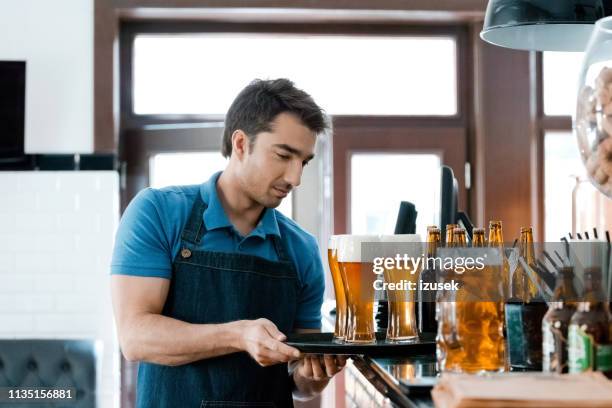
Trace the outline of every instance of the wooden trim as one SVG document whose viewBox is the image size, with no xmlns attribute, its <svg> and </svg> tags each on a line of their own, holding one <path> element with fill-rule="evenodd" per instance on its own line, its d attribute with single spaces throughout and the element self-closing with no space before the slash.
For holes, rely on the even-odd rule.
<svg viewBox="0 0 612 408">
<path fill-rule="evenodd" d="M 114 71 L 116 62 L 116 55 L 115 42 L 117 37 L 118 21 L 112 6 L 105 0 L 94 0 L 94 152 L 99 153 L 105 152 L 116 153 L 118 140 L 118 114 L 119 106 L 115 102 L 119 84 L 114 81 Z"/>
<path fill-rule="evenodd" d="M 541 130 L 538 125 L 538 120 L 543 110 L 543 101 L 542 52 L 530 52 L 529 58 L 530 108 L 530 163 L 531 205 L 531 224 L 537 226 L 534 235 L 535 242 L 544 242 L 545 231 L 544 204 L 544 159 L 543 140 L 541 136 Z"/>
<path fill-rule="evenodd" d="M 539 128 L 542 130 L 572 130 L 572 118 L 569 116 L 539 116 Z M 538 103 L 542 104 L 542 100 Z"/>
<path fill-rule="evenodd" d="M 362 31 L 374 28 L 398 29 L 405 33 L 422 31 L 447 33 L 451 23 L 455 25 L 463 20 L 460 13 L 467 13 L 473 16 L 469 20 L 481 20 L 486 6 L 485 0 L 431 2 L 422 0 L 408 3 L 400 0 L 383 0 L 378 2 L 341 0 L 337 1 L 193 1 L 170 0 L 166 1 L 128 0 L 94 0 L 94 18 L 95 22 L 94 37 L 94 151 L 116 153 L 118 147 L 120 94 L 118 75 L 119 69 L 125 69 L 119 62 L 118 47 L 120 15 L 131 10 L 157 8 L 165 10 L 179 9 L 189 13 L 194 12 L 193 7 L 202 10 L 235 9 L 225 15 L 218 13 L 214 20 L 205 24 L 213 29 L 219 29 L 219 24 L 231 25 L 237 13 L 248 15 L 270 9 L 274 15 L 281 16 L 289 10 L 302 9 L 300 17 L 285 25 L 285 29 L 290 29 L 294 32 L 302 32 L 313 29 L 316 25 L 327 26 L 327 32 L 333 33 L 352 24 Z M 431 17 L 427 12 L 436 11 L 445 15 L 443 24 L 433 27 L 406 27 L 406 21 L 393 20 L 392 16 L 403 10 L 412 12 L 427 24 L 431 24 Z M 355 20 L 355 14 L 350 11 L 391 11 L 369 22 Z M 317 15 L 317 9 L 333 11 L 336 16 L 331 23 L 326 16 Z M 280 17 L 275 24 L 258 22 L 253 24 L 268 28 L 275 26 L 281 27 Z M 242 30 L 252 30 L 254 26 L 241 21 Z M 196 23 L 190 22 L 201 31 L 202 21 Z M 307 20 L 303 23 L 297 24 L 303 16 Z M 182 121 L 186 118 L 174 118 Z M 138 23 L 147 25 L 142 20 Z M 219 118 L 209 118 L 214 121 Z"/>
<path fill-rule="evenodd" d="M 500 219 L 504 221 L 505 238 L 510 241 L 518 235 L 520 227 L 532 223 L 532 135 L 533 124 L 531 124 L 532 104 L 530 89 L 530 75 L 529 54 L 522 51 L 511 50 L 499 47 L 474 39 L 477 48 L 475 66 L 477 80 L 475 97 L 477 166 L 476 182 L 479 186 L 476 207 L 480 210 L 476 219 L 482 220 L 482 226 L 492 219 Z M 535 225 L 536 230 L 540 229 L 540 225 Z"/>
<path fill-rule="evenodd" d="M 296 8 L 309 9 L 367 10 L 390 10 L 435 11 L 454 13 L 460 12 L 477 14 L 482 18 L 487 5 L 487 0 L 439 0 L 435 1 L 425 0 L 413 0 L 409 2 L 402 0 L 378 0 L 374 3 L 370 0 L 248 0 L 111 0 L 112 5 L 118 9 L 125 8 L 129 9 L 146 8 L 190 8 L 194 9 L 203 8 L 271 8 L 292 9 Z"/>
<path fill-rule="evenodd" d="M 473 78 L 473 82 L 471 99 L 472 119 L 471 127 L 468 131 L 468 146 L 469 158 L 472 169 L 472 187 L 470 191 L 470 216 L 475 225 L 481 226 L 485 226 L 487 220 L 485 220 L 485 195 L 486 191 L 485 174 L 486 169 L 485 166 L 486 148 L 485 137 L 485 118 L 482 112 L 486 98 L 484 78 L 486 69 L 481 62 L 482 58 L 482 48 L 483 44 L 479 35 L 481 28 L 481 24 L 472 24 L 470 37 L 471 41 L 471 74 Z"/>
</svg>

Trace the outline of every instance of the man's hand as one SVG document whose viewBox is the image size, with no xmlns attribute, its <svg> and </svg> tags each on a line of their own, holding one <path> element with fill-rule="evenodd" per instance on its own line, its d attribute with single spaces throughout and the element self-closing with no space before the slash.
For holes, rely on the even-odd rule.
<svg viewBox="0 0 612 408">
<path fill-rule="evenodd" d="M 292 374 L 296 388 L 293 392 L 294 397 L 304 400 L 310 399 L 320 393 L 327 385 L 330 379 L 341 370 L 345 366 L 347 357 L 340 355 L 318 355 L 310 354 L 291 364 L 295 367 Z"/>
<path fill-rule="evenodd" d="M 297 375 L 308 380 L 320 381 L 324 380 L 327 381 L 345 367 L 347 356 L 337 355 L 319 355 L 309 354 L 299 361 L 295 370 Z"/>
<path fill-rule="evenodd" d="M 261 318 L 256 320 L 250 320 L 240 321 L 238 327 L 239 348 L 249 353 L 252 358 L 260 365 L 264 367 L 297 359 L 300 357 L 300 351 L 283 343 L 286 337 L 283 333 L 279 331 L 275 324 L 269 320 Z"/>
</svg>

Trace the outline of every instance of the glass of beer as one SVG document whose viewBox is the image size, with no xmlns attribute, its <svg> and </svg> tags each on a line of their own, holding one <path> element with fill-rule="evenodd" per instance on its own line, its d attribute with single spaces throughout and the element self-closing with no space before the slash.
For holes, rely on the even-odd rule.
<svg viewBox="0 0 612 408">
<path fill-rule="evenodd" d="M 387 341 L 395 343 L 412 342 L 418 338 L 415 305 L 417 290 L 418 279 L 423 268 L 422 262 L 423 248 L 420 236 L 416 234 L 400 234 L 396 235 L 380 235 L 381 247 L 380 255 L 387 259 L 394 259 L 393 265 L 389 264 L 390 268 L 385 267 L 383 273 L 388 301 L 388 323 L 386 337 Z M 395 257 L 399 256 L 399 260 Z"/>
<path fill-rule="evenodd" d="M 328 261 L 333 283 L 336 302 L 336 318 L 334 334 L 334 342 L 343 342 L 346 338 L 346 334 L 348 318 L 348 311 L 344 283 L 338 263 L 337 256 L 337 243 L 339 236 L 335 235 L 330 237 L 328 245 Z"/>
<path fill-rule="evenodd" d="M 460 265 L 457 260 L 482 256 L 491 262 L 493 255 L 492 251 L 496 251 L 497 261 L 491 264 L 483 262 L 482 267 L 469 269 L 457 266 L 443 274 L 445 282 L 459 281 L 459 290 L 443 290 L 440 294 L 438 309 L 438 319 L 439 329 L 437 341 L 437 355 L 441 371 L 471 373 L 503 371 L 505 366 L 505 343 L 503 331 L 504 323 L 504 312 L 503 291 L 499 284 L 502 279 L 501 271 L 502 258 L 499 250 L 490 248 L 457 248 L 455 265 Z M 451 254 L 444 252 L 443 257 Z"/>
<path fill-rule="evenodd" d="M 348 307 L 348 323 L 345 342 L 350 343 L 369 343 L 376 342 L 374 318 L 374 283 L 377 276 L 373 271 L 373 261 L 362 252 L 362 243 L 378 243 L 378 235 L 347 235 L 337 237 L 337 256 L 339 268 L 345 284 Z"/>
</svg>

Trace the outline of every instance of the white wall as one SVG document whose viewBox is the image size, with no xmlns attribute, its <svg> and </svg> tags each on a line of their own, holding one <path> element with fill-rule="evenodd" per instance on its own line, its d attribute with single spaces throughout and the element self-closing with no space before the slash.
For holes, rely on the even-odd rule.
<svg viewBox="0 0 612 408">
<path fill-rule="evenodd" d="M 0 2 L 0 60 L 26 60 L 26 100 L 25 147 L 26 153 L 93 153 L 93 0 L 9 0 Z"/>
<path fill-rule="evenodd" d="M 114 236 L 119 220 L 119 174 L 112 171 L 80 172 L 0 172 L 0 268 L 0 338 L 73 338 L 103 340 L 103 356 L 99 372 L 101 380 L 99 392 L 102 407 L 119 407 L 119 350 L 116 339 L 109 288 L 109 268 Z"/>
</svg>

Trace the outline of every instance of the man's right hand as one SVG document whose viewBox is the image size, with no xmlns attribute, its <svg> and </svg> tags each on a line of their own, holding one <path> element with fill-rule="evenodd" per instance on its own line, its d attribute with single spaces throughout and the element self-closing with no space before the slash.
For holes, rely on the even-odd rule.
<svg viewBox="0 0 612 408">
<path fill-rule="evenodd" d="M 285 344 L 286 336 L 280 332 L 274 323 L 264 318 L 254 320 L 247 320 L 239 321 L 238 330 L 239 348 L 249 353 L 252 358 L 261 366 L 268 366 L 297 359 L 300 357 L 300 351 Z"/>
</svg>

